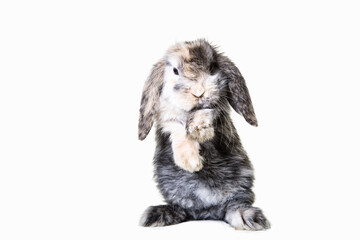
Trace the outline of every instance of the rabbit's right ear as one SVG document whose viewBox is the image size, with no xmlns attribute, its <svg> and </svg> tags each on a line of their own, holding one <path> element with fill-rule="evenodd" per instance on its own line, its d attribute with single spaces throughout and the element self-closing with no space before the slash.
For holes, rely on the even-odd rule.
<svg viewBox="0 0 360 240">
<path fill-rule="evenodd" d="M 146 81 L 144 86 L 141 100 L 139 121 L 138 128 L 138 134 L 139 140 L 144 140 L 150 131 L 154 121 L 157 112 L 159 107 L 159 100 L 163 84 L 164 72 L 165 63 L 163 59 L 153 66 L 151 73 Z"/>
</svg>

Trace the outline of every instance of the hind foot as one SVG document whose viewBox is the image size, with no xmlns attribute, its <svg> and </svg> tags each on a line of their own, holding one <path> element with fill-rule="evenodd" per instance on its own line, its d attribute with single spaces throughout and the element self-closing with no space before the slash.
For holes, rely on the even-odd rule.
<svg viewBox="0 0 360 240">
<path fill-rule="evenodd" d="M 225 217 L 225 221 L 227 222 L 233 227 L 237 230 L 265 230 L 270 228 L 270 223 L 266 218 L 262 212 L 261 208 L 251 207 L 249 208 L 240 208 L 236 210 L 230 210 L 226 213 Z"/>
<path fill-rule="evenodd" d="M 161 205 L 157 206 L 151 206 L 145 210 L 140 220 L 140 225 L 146 227 L 155 227 L 171 225 L 183 222 L 186 220 L 186 214 L 184 210 L 177 206 L 169 205 Z"/>
</svg>

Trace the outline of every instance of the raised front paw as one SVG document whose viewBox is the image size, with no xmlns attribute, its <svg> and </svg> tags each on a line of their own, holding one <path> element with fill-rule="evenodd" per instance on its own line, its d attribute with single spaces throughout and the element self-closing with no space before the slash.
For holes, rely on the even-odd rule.
<svg viewBox="0 0 360 240">
<path fill-rule="evenodd" d="M 251 207 L 247 208 L 240 208 L 236 210 L 228 211 L 225 216 L 225 221 L 227 222 L 233 227 L 237 230 L 265 230 L 270 228 L 270 224 L 260 209 L 256 207 Z"/>
<path fill-rule="evenodd" d="M 207 109 L 203 109 L 205 110 L 200 110 L 194 113 L 189 119 L 186 126 L 186 130 L 189 137 L 201 143 L 211 139 L 214 137 L 214 129 L 212 125 L 212 114 L 211 110 Z"/>
<path fill-rule="evenodd" d="M 174 160 L 176 165 L 185 170 L 191 172 L 195 172 L 201 170 L 203 166 L 202 161 L 203 160 L 199 153 L 199 144 L 193 140 L 187 139 L 179 143 L 173 144 L 173 146 Z"/>
</svg>

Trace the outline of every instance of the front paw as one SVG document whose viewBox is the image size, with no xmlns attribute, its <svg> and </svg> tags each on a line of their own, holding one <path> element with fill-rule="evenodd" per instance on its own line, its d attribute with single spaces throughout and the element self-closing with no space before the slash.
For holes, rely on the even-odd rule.
<svg viewBox="0 0 360 240">
<path fill-rule="evenodd" d="M 211 139 L 214 137 L 214 129 L 212 125 L 212 114 L 211 110 L 200 110 L 196 112 L 192 115 L 187 123 L 186 128 L 186 129 L 188 136 L 197 141 L 201 143 Z"/>
<path fill-rule="evenodd" d="M 199 147 L 198 143 L 188 139 L 187 139 L 177 144 L 176 143 L 174 147 L 173 145 L 174 158 L 175 164 L 181 168 L 187 171 L 191 172 L 195 172 L 201 170 L 203 166 L 202 161 L 203 160 L 199 153 Z"/>
</svg>

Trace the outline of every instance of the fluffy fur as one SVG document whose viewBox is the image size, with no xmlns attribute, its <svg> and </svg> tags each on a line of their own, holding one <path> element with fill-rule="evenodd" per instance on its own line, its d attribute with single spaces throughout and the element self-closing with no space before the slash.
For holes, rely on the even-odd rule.
<svg viewBox="0 0 360 240">
<path fill-rule="evenodd" d="M 156 122 L 156 140 L 157 144 L 154 158 L 155 172 L 155 179 L 167 205 L 151 206 L 144 213 L 139 224 L 146 226 L 162 226 L 176 224 L 184 221 L 202 219 L 224 220 L 236 229 L 255 230 L 269 229 L 270 225 L 260 209 L 252 206 L 254 199 L 254 194 L 251 190 L 254 178 L 251 164 L 230 117 L 230 105 L 237 112 L 242 115 L 249 124 L 257 126 L 257 121 L 245 81 L 240 72 L 233 62 L 204 40 L 179 43 L 169 48 L 164 57 L 154 66 L 150 75 L 145 84 L 140 107 L 139 130 L 139 140 L 145 139 L 154 122 Z"/>
</svg>

